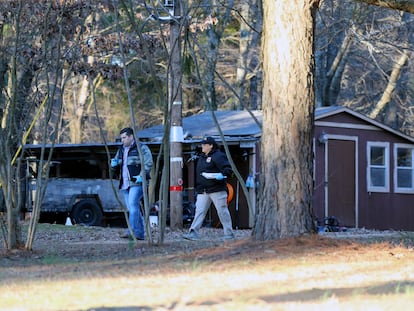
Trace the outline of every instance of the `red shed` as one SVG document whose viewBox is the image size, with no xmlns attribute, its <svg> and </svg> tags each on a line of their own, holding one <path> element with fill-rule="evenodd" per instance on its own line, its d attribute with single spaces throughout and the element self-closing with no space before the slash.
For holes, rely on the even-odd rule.
<svg viewBox="0 0 414 311">
<path fill-rule="evenodd" d="M 350 227 L 377 229 L 381 230 L 388 229 L 414 231 L 414 139 L 378 122 L 345 107 L 325 107 L 316 109 L 315 116 L 314 143 L 314 215 L 320 219 L 330 216 L 335 216 L 343 226 Z"/>
</svg>

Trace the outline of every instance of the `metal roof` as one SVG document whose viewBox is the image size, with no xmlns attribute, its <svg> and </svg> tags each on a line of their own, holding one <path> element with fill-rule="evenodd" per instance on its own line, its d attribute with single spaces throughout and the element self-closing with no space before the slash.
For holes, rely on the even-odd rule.
<svg viewBox="0 0 414 311">
<path fill-rule="evenodd" d="M 241 141 L 244 138 L 260 137 L 261 133 L 261 127 L 255 122 L 255 117 L 261 126 L 262 122 L 262 111 L 251 111 L 251 115 L 246 109 L 241 111 L 214 111 L 218 123 L 225 137 L 239 138 Z M 182 121 L 184 136 L 194 140 L 200 140 L 207 136 L 219 137 L 220 135 L 213 118 L 212 111 L 206 111 L 206 112 L 188 117 L 183 118 Z M 164 125 L 158 125 L 144 129 L 138 132 L 138 136 L 140 139 L 161 141 L 164 133 Z"/>
</svg>

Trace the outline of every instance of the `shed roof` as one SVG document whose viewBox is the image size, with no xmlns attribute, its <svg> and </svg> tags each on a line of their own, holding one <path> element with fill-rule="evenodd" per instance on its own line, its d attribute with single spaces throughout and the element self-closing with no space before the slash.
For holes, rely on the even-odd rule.
<svg viewBox="0 0 414 311">
<path fill-rule="evenodd" d="M 360 113 L 354 111 L 347 107 L 341 106 L 329 106 L 327 107 L 322 107 L 315 109 L 315 121 L 317 121 L 330 116 L 342 113 L 347 113 L 368 123 L 379 128 L 394 134 L 398 136 L 411 142 L 414 142 L 414 138 L 405 134 L 386 125 L 382 123 L 368 117 Z"/>
</svg>

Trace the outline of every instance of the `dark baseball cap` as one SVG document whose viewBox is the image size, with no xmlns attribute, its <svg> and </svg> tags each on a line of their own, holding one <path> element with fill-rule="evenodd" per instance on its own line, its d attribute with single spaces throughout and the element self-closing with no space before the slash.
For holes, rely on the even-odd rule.
<svg viewBox="0 0 414 311">
<path fill-rule="evenodd" d="M 217 144 L 214 138 L 212 137 L 205 137 L 201 142 L 201 144 L 206 144 L 215 145 Z"/>
</svg>

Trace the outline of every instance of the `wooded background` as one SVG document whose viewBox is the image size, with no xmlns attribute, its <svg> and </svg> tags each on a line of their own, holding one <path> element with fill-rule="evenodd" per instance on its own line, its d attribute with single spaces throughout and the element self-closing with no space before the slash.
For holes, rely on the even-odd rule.
<svg viewBox="0 0 414 311">
<path fill-rule="evenodd" d="M 0 85 L 2 89 L 0 104 L 3 128 L 15 128 L 15 137 L 22 137 L 22 132 L 27 130 L 44 98 L 48 95 L 49 99 L 29 136 L 28 142 L 41 142 L 44 136 L 48 142 L 55 136 L 58 143 L 73 143 L 103 141 L 99 132 L 98 119 L 104 131 L 105 139 L 113 141 L 121 128 L 129 123 L 129 110 L 123 75 L 124 57 L 139 129 L 163 122 L 164 108 L 168 83 L 167 74 L 169 63 L 169 23 L 160 23 L 156 16 L 167 16 L 166 9 L 159 3 L 136 1 L 120 1 L 116 10 L 113 1 L 4 1 L 0 4 L 2 14 L 1 18 Z M 387 124 L 408 134 L 412 132 L 412 110 L 410 105 L 414 88 L 412 64 L 414 19 L 411 14 L 352 1 L 325 0 L 316 13 L 315 42 L 315 86 L 317 106 L 344 105 Z M 260 1 L 196 1 L 183 7 L 183 14 L 187 20 L 183 28 L 183 115 L 187 116 L 207 109 L 204 95 L 212 99 L 212 109 L 261 109 L 262 70 L 260 64 L 260 40 L 262 31 L 263 17 Z M 11 122 L 5 120 L 12 110 L 15 116 Z M 95 111 L 91 88 L 94 88 L 96 105 Z M 49 128 L 44 133 L 45 118 Z M 14 83 L 11 69 L 15 71 Z M 14 104 L 9 103 L 14 95 Z"/>
</svg>

